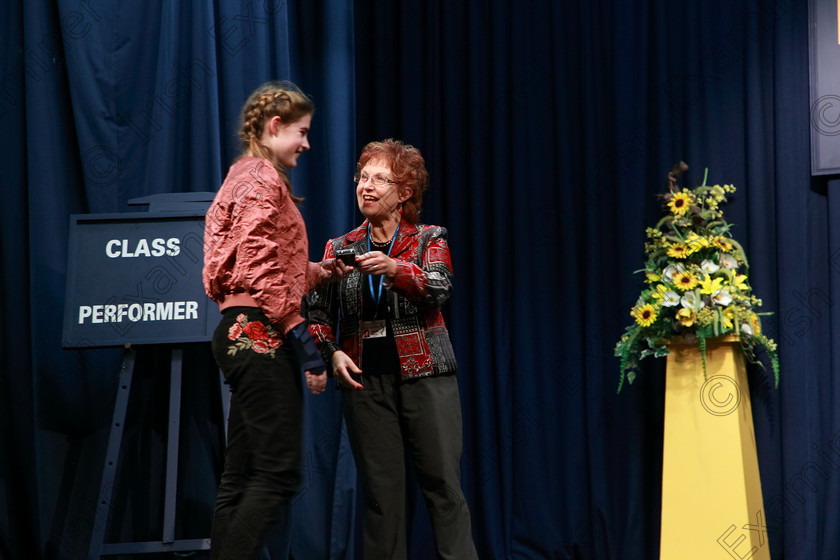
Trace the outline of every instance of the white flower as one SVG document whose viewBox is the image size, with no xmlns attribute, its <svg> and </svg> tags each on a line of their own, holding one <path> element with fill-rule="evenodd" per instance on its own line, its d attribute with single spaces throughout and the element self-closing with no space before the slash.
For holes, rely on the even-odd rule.
<svg viewBox="0 0 840 560">
<path fill-rule="evenodd" d="M 700 267 L 702 271 L 709 275 L 713 274 L 719 270 L 720 266 L 716 264 L 710 260 L 706 259 L 702 261 L 702 262 Z"/>
<path fill-rule="evenodd" d="M 701 309 L 706 306 L 702 299 L 697 296 L 696 292 L 686 292 L 682 297 L 680 301 L 684 308 L 689 308 L 697 310 Z"/>
<path fill-rule="evenodd" d="M 743 323 L 740 330 L 744 333 L 751 336 L 754 334 L 753 331 L 752 327 L 748 324 L 747 323 Z"/>
<path fill-rule="evenodd" d="M 671 307 L 679 305 L 680 301 L 680 296 L 675 292 L 671 290 L 667 290 L 663 295 L 662 305 L 667 307 Z"/>
<path fill-rule="evenodd" d="M 721 265 L 728 269 L 736 269 L 738 266 L 737 259 L 731 255 L 727 254 L 721 254 L 720 261 Z"/>
<path fill-rule="evenodd" d="M 680 265 L 674 264 L 670 264 L 666 266 L 662 273 L 662 277 L 669 282 L 673 282 L 673 276 L 684 271 L 683 267 Z"/>
<path fill-rule="evenodd" d="M 727 290 L 722 289 L 718 290 L 713 294 L 711 299 L 718 305 L 723 306 L 729 305 L 732 301 L 732 297 Z"/>
</svg>

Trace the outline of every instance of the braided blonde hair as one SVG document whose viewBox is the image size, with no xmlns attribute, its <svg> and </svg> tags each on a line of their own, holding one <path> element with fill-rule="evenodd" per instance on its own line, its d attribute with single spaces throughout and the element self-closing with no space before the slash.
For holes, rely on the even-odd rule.
<svg viewBox="0 0 840 560">
<path fill-rule="evenodd" d="M 296 85 L 290 82 L 267 82 L 255 90 L 245 102 L 240 115 L 240 127 L 238 135 L 241 140 L 244 153 L 263 158 L 273 162 L 276 170 L 288 187 L 292 199 L 296 204 L 304 199 L 294 195 L 287 170 L 274 160 L 270 150 L 260 142 L 265 125 L 273 116 L 279 116 L 284 124 L 293 123 L 306 115 L 314 114 L 314 103 Z"/>
</svg>

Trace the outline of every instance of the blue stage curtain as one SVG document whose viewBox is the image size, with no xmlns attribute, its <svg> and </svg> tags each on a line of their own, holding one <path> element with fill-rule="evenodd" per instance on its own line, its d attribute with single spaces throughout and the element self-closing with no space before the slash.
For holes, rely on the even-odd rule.
<svg viewBox="0 0 840 560">
<path fill-rule="evenodd" d="M 656 558 L 658 548 L 664 363 L 650 362 L 634 384 L 616 396 L 618 361 L 611 354 L 642 286 L 644 230 L 660 218 L 656 195 L 665 192 L 666 174 L 680 159 L 691 165 L 681 184 L 695 187 L 708 169 L 710 183 L 734 183 L 738 190 L 725 213 L 750 258 L 752 284 L 772 316 L 765 318 L 765 329 L 781 345 L 783 381 L 777 392 L 766 372 L 753 368 L 751 387 L 771 549 L 774 558 L 833 558 L 840 547 L 833 501 L 838 497 L 837 397 L 831 341 L 838 338 L 832 307 L 836 295 L 838 246 L 829 203 L 838 191 L 809 178 L 808 115 L 808 24 L 806 3 L 738 1 L 686 2 L 493 2 L 479 3 L 376 3 L 357 8 L 357 140 L 396 135 L 419 146 L 428 156 L 432 181 L 424 220 L 450 228 L 456 279 L 448 317 L 459 360 L 466 430 L 466 484 L 483 558 Z M 731 522 L 720 519 L 722 535 Z"/>
<path fill-rule="evenodd" d="M 82 558 L 92 526 L 121 357 L 119 349 L 61 350 L 61 333 L 69 214 L 134 211 L 129 199 L 158 193 L 216 191 L 239 147 L 235 132 L 239 107 L 250 90 L 268 79 L 292 79 L 315 99 L 311 148 L 291 175 L 309 231 L 312 259 L 319 259 L 325 241 L 360 223 L 350 178 L 360 147 L 371 140 L 394 136 L 421 148 L 432 176 L 422 220 L 448 227 L 455 268 L 455 292 L 445 311 L 457 355 L 464 416 L 464 481 L 481 558 L 622 559 L 658 557 L 664 362 L 648 362 L 635 383 L 616 395 L 618 360 L 611 355 L 642 285 L 644 230 L 660 218 L 656 195 L 665 191 L 665 173 L 680 159 L 691 165 L 681 183 L 693 187 L 708 169 L 710 183 L 733 183 L 738 190 L 725 212 L 750 259 L 752 285 L 769 312 L 763 327 L 780 345 L 783 381 L 777 391 L 768 372 L 750 368 L 753 409 L 772 558 L 835 560 L 840 544 L 840 384 L 834 380 L 840 358 L 836 303 L 840 297 L 839 181 L 810 177 L 807 2 L 718 0 L 677 2 L 440 2 L 244 0 L 206 3 L 20 0 L 4 3 L 0 20 L 0 161 L 5 174 L 0 221 L 0 361 L 0 558 Z M 291 546 L 293 558 L 358 558 L 355 474 L 334 391 L 307 399 L 304 485 L 294 504 L 296 517 Z M 168 367 L 167 348 L 138 348 L 135 398 L 126 426 L 128 469 L 119 483 L 109 539 L 156 538 L 159 534 L 166 389 L 159 373 Z M 179 536 L 207 537 L 221 453 L 217 376 L 203 344 L 185 349 L 184 441 Z M 418 493 L 412 493 L 411 559 L 434 558 L 429 523 Z"/>
</svg>

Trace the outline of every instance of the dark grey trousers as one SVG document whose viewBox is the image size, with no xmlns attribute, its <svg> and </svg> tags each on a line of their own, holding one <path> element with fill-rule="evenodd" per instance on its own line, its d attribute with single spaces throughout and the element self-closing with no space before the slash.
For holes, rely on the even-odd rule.
<svg viewBox="0 0 840 560">
<path fill-rule="evenodd" d="M 461 410 L 457 381 L 454 375 L 431 377 L 401 382 L 396 376 L 362 375 L 363 390 L 343 390 L 342 395 L 343 409 L 361 485 L 364 516 L 364 558 L 371 560 L 402 560 L 407 558 L 405 455 L 406 450 L 415 463 L 419 483 L 432 523 L 439 558 L 465 560 L 478 558 L 472 538 L 470 513 L 460 484 L 460 462 L 462 451 L 462 433 Z"/>
</svg>

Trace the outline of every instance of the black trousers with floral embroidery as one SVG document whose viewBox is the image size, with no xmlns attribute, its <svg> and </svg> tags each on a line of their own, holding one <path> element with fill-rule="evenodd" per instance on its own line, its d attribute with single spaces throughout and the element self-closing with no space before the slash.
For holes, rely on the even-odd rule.
<svg viewBox="0 0 840 560">
<path fill-rule="evenodd" d="M 226 309 L 212 340 L 213 354 L 232 392 L 224 468 L 219 486 L 211 536 L 211 558 L 221 560 L 260 558 L 269 533 L 289 522 L 288 503 L 300 486 L 300 471 L 302 440 L 302 385 L 298 361 L 290 345 L 282 343 L 282 336 L 274 331 L 270 322 L 259 308 L 239 307 Z"/>
</svg>

